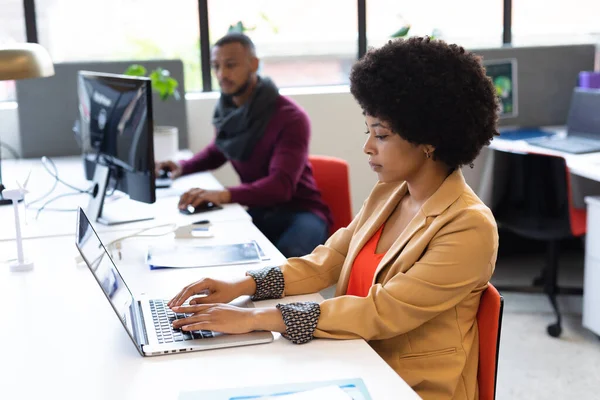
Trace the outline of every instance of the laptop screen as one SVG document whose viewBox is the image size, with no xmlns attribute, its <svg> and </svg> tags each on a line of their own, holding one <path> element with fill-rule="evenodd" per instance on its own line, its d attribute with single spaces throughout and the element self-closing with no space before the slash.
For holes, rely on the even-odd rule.
<svg viewBox="0 0 600 400">
<path fill-rule="evenodd" d="M 135 339 L 132 314 L 133 310 L 134 298 L 131 292 L 127 286 L 113 261 L 91 224 L 84 211 L 80 207 L 78 215 L 76 245 L 82 257 L 106 296 L 139 351 L 141 352 L 141 347 Z"/>
<path fill-rule="evenodd" d="M 569 135 L 583 136 L 593 139 L 600 139 L 600 89 L 575 88 L 573 92 L 567 122 Z"/>
</svg>

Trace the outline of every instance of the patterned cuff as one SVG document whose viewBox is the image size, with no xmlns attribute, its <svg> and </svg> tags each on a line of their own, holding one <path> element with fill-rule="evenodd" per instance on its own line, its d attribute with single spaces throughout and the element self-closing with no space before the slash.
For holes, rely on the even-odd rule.
<svg viewBox="0 0 600 400">
<path fill-rule="evenodd" d="M 278 304 L 276 307 L 281 311 L 284 323 L 286 327 L 286 333 L 282 335 L 295 344 L 302 344 L 312 340 L 314 332 L 316 328 L 320 314 L 320 307 L 318 303 L 310 302 L 296 302 L 298 303 Z"/>
<path fill-rule="evenodd" d="M 278 267 L 265 267 L 265 268 L 258 270 L 247 271 L 246 274 L 252 277 L 256 283 L 256 292 L 251 298 L 253 301 L 269 299 L 277 299 L 283 297 L 284 289 L 284 275 Z"/>
</svg>

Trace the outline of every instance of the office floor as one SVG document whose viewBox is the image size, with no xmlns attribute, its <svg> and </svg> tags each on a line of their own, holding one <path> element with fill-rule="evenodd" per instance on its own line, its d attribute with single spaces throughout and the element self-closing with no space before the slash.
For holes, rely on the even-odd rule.
<svg viewBox="0 0 600 400">
<path fill-rule="evenodd" d="M 546 326 L 556 321 L 548 299 L 540 294 L 528 294 L 510 293 L 506 291 L 502 293 L 505 299 L 505 304 L 500 351 L 497 396 L 498 400 L 509 399 L 513 400 L 524 399 L 598 399 L 600 386 L 600 340 L 592 333 L 582 327 L 582 296 L 559 296 L 559 306 L 563 314 L 563 334 L 557 339 L 546 334 Z M 505 255 L 500 254 L 495 274 L 491 282 L 495 284 L 514 282 L 529 284 L 536 275 L 543 264 L 542 254 L 534 255 L 519 254 Z M 559 284 L 564 285 L 581 286 L 583 278 L 583 250 L 575 246 L 567 247 L 561 254 Z"/>
<path fill-rule="evenodd" d="M 541 294 L 527 294 L 503 292 L 505 301 L 499 363 L 497 400 L 577 399 L 583 400 L 600 398 L 600 340 L 592 333 L 582 327 L 582 296 L 559 296 L 559 306 L 563 314 L 563 332 L 560 338 L 551 338 L 546 332 L 547 325 L 556 321 L 547 297 Z M 505 248 L 522 247 L 512 252 L 501 252 L 492 282 L 496 284 L 519 284 L 528 285 L 537 275 L 543 263 L 543 248 L 533 248 L 534 254 L 529 254 L 532 250 L 530 243 L 519 244 L 500 238 Z M 563 246 L 561 254 L 559 284 L 567 286 L 581 286 L 583 278 L 583 250 L 580 243 L 570 242 Z M 331 287 L 322 292 L 323 297 L 329 298 L 334 294 Z"/>
</svg>

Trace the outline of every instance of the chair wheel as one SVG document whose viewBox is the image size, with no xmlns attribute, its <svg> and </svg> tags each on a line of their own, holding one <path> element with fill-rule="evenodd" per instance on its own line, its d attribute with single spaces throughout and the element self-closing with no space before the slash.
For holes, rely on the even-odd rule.
<svg viewBox="0 0 600 400">
<path fill-rule="evenodd" d="M 560 336 L 562 332 L 562 330 L 561 326 L 557 323 L 553 324 L 552 324 L 547 327 L 547 331 L 550 336 L 555 338 Z"/>
</svg>

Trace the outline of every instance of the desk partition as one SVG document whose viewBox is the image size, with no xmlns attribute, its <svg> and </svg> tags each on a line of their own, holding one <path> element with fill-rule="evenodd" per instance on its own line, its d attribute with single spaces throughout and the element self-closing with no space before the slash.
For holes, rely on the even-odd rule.
<svg viewBox="0 0 600 400">
<path fill-rule="evenodd" d="M 531 127 L 557 125 L 564 125 L 566 121 L 573 88 L 578 85 L 578 79 L 580 71 L 589 71 L 594 69 L 596 53 L 596 46 L 591 44 L 578 45 L 519 47 L 508 47 L 489 49 L 475 49 L 474 52 L 483 57 L 484 61 L 515 59 L 517 65 L 518 113 L 517 117 L 503 118 L 499 121 L 501 126 L 516 126 Z"/>
<path fill-rule="evenodd" d="M 185 94 L 183 63 L 179 60 L 165 60 L 139 61 L 97 62 L 76 62 L 55 64 L 55 75 L 49 78 L 18 81 L 16 86 L 17 94 L 20 137 L 20 155 L 24 158 L 47 156 L 69 156 L 81 154 L 80 147 L 76 140 L 72 129 L 75 121 L 78 117 L 77 77 L 78 70 L 82 70 L 122 74 L 132 63 L 141 64 L 151 71 L 159 67 L 167 69 L 174 78 L 178 80 L 180 93 Z M 177 127 L 179 132 L 179 149 L 188 149 L 188 130 L 185 97 L 178 101 L 173 100 L 161 101 L 155 92 L 153 99 L 155 125 L 168 125 Z"/>
</svg>

